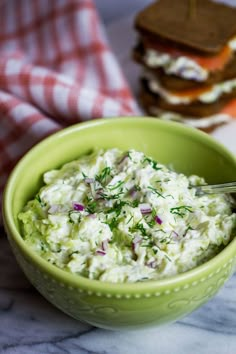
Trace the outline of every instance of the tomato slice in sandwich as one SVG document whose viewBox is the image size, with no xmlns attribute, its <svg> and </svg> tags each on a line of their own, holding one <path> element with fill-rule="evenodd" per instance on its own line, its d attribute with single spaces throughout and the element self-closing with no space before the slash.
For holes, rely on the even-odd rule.
<svg viewBox="0 0 236 354">
<path fill-rule="evenodd" d="M 191 89 L 178 91 L 170 91 L 170 93 L 176 96 L 181 97 L 188 98 L 192 100 L 194 100 L 198 98 L 201 95 L 211 90 L 212 88 L 212 86 L 205 86 L 207 87 Z"/>
<path fill-rule="evenodd" d="M 236 118 L 236 99 L 232 99 L 221 111 L 220 113 L 228 114 L 230 116 L 234 118 Z"/>
<path fill-rule="evenodd" d="M 229 46 L 227 44 L 222 50 L 221 52 L 214 56 L 204 57 L 197 56 L 193 55 L 193 56 L 190 55 L 189 57 L 193 59 L 195 61 L 202 67 L 210 71 L 222 70 L 229 61 L 231 57 L 232 52 Z"/>
</svg>

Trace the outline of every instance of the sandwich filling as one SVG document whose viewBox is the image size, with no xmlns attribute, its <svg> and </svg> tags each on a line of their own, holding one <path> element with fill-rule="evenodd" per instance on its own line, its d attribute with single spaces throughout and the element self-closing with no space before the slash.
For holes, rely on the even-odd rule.
<svg viewBox="0 0 236 354">
<path fill-rule="evenodd" d="M 206 117 L 198 119 L 197 119 L 193 117 L 186 117 L 178 113 L 165 111 L 153 106 L 151 106 L 149 110 L 152 115 L 164 120 L 174 121 L 178 122 L 183 123 L 192 127 L 200 129 L 206 129 L 210 128 L 214 126 L 219 126 L 221 125 L 229 122 L 231 118 L 227 113 L 221 113 Z"/>
<path fill-rule="evenodd" d="M 169 48 L 166 46 L 162 46 L 147 42 L 145 46 L 145 52 L 143 58 L 144 63 L 151 68 L 162 68 L 166 74 L 171 75 L 175 75 L 182 78 L 195 81 L 202 82 L 206 81 L 212 71 L 222 70 L 230 60 L 232 56 L 232 53 L 236 51 L 236 37 L 233 37 L 227 44 L 218 55 L 207 57 L 193 55 L 187 52 L 178 49 Z"/>
<path fill-rule="evenodd" d="M 190 90 L 175 92 L 170 91 L 164 88 L 160 83 L 155 77 L 155 76 L 150 73 L 145 72 L 142 77 L 146 80 L 149 90 L 153 93 L 157 94 L 171 104 L 189 104 L 194 101 L 198 101 L 205 104 L 209 104 L 214 102 L 218 100 L 222 95 L 232 93 L 235 88 L 236 90 L 236 79 L 229 80 L 222 82 L 216 84 L 206 88 L 200 89 L 198 88 L 194 90 Z"/>
</svg>

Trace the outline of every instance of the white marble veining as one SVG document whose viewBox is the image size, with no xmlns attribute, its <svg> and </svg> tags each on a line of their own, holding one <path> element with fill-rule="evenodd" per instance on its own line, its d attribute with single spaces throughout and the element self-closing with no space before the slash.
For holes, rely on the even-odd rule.
<svg viewBox="0 0 236 354">
<path fill-rule="evenodd" d="M 213 299 L 190 315 L 175 323 L 161 327 L 130 332 L 114 332 L 98 329 L 74 320 L 61 312 L 46 301 L 29 283 L 21 271 L 14 258 L 3 230 L 0 230 L 0 354 L 65 354 L 69 353 L 76 354 L 191 354 L 236 354 L 236 274 L 228 281 L 222 289 Z M 127 16 L 132 7 L 127 0 L 117 1 L 115 7 L 121 6 L 119 12 L 111 6 L 111 18 L 106 7 L 108 2 L 104 0 L 97 0 L 99 10 L 105 13 L 105 22 L 109 22 L 108 31 L 112 44 L 131 86 L 135 92 L 137 81 L 138 68 L 130 59 L 130 49 L 135 35 L 131 30 L 131 21 L 123 20 L 113 25 L 109 19 L 116 20 L 118 15 L 122 17 Z M 230 125 L 215 131 L 214 136 L 236 154 L 236 122 L 232 122 Z M 133 0 L 137 9 L 149 2 L 149 0 Z M 122 43 L 123 35 L 117 36 L 117 29 L 126 35 L 127 44 Z"/>
</svg>

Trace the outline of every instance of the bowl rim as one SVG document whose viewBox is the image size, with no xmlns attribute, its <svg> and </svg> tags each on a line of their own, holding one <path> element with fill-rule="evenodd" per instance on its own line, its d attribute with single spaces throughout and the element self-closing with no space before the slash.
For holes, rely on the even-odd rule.
<svg viewBox="0 0 236 354">
<path fill-rule="evenodd" d="M 67 286 L 70 288 L 80 289 L 89 293 L 107 294 L 111 296 L 118 293 L 121 295 L 128 294 L 153 295 L 158 291 L 158 294 L 167 288 L 175 290 L 181 287 L 186 287 L 186 282 L 192 281 L 193 286 L 204 280 L 211 277 L 236 259 L 236 237 L 218 254 L 208 261 L 184 273 L 179 274 L 162 279 L 131 283 L 120 283 L 104 282 L 97 280 L 86 278 L 80 275 L 70 273 L 65 270 L 61 269 L 45 260 L 34 251 L 28 247 L 18 231 L 11 213 L 10 203 L 13 187 L 16 182 L 18 171 L 22 169 L 32 154 L 39 150 L 49 142 L 74 132 L 104 124 L 133 123 L 136 118 L 138 121 L 146 123 L 151 122 L 159 126 L 171 127 L 206 144 L 215 150 L 222 153 L 236 165 L 236 159 L 232 153 L 224 146 L 206 133 L 184 125 L 180 123 L 165 121 L 152 117 L 140 116 L 128 117 L 102 118 L 75 124 L 54 133 L 33 146 L 17 163 L 10 174 L 4 189 L 2 209 L 3 223 L 11 245 L 11 237 L 26 258 L 31 260 L 33 265 L 48 274 L 59 282 L 62 287 Z"/>
</svg>

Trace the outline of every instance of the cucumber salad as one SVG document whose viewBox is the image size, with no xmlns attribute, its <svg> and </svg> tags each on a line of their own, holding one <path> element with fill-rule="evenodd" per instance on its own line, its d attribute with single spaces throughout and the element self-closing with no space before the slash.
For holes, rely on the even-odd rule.
<svg viewBox="0 0 236 354">
<path fill-rule="evenodd" d="M 96 150 L 89 154 L 64 165 L 60 169 L 50 170 L 44 174 L 44 185 L 33 200 L 29 201 L 19 216 L 25 242 L 44 259 L 63 270 L 89 278 L 107 282 L 133 282 L 160 279 L 185 272 L 205 262 L 221 251 L 232 239 L 236 226 L 236 216 L 232 212 L 230 198 L 225 195 L 212 195 L 196 196 L 195 189 L 191 186 L 205 184 L 203 178 L 194 175 L 189 177 L 176 172 L 138 151 L 132 150 L 123 152 L 117 149 Z"/>
</svg>

